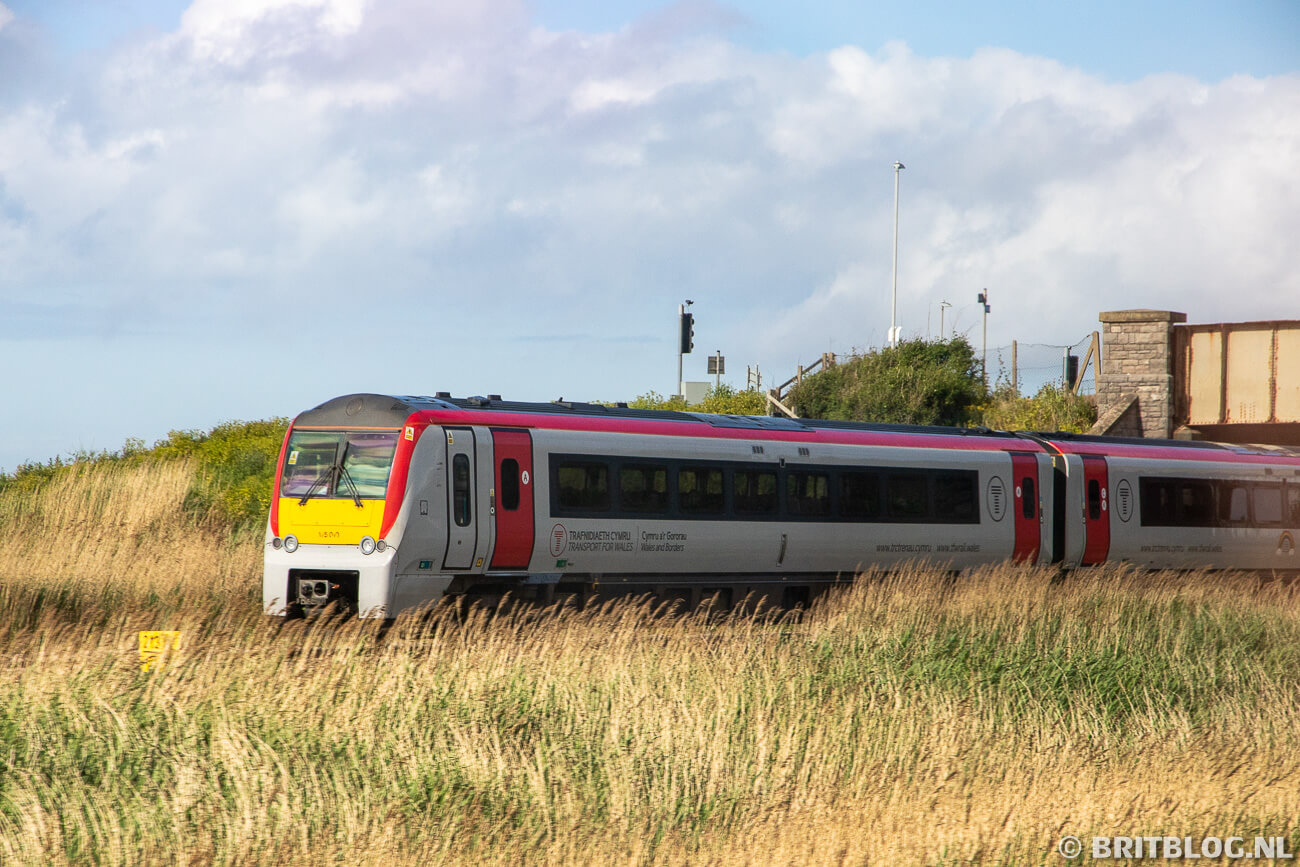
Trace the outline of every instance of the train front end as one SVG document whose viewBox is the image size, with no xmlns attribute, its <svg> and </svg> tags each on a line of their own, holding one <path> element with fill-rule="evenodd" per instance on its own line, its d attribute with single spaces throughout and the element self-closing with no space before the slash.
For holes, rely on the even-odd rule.
<svg viewBox="0 0 1300 867">
<path fill-rule="evenodd" d="M 364 616 L 388 617 L 400 540 L 406 474 L 414 439 L 414 429 L 404 424 L 406 414 L 394 407 L 388 412 L 376 412 L 368 396 L 352 396 L 342 408 L 327 403 L 298 417 L 287 433 L 280 458 L 275 493 L 264 545 L 263 610 L 270 615 L 312 614 L 332 606 Z"/>
</svg>

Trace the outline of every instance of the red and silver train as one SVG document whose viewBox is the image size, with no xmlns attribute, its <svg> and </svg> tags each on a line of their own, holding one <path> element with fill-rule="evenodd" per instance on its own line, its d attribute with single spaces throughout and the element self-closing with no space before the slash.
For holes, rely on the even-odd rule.
<svg viewBox="0 0 1300 867">
<path fill-rule="evenodd" d="M 745 600 L 793 606 L 865 569 L 885 569 L 909 561 L 929 561 L 956 570 L 1011 559 L 1067 569 L 1117 561 L 1153 568 L 1238 568 L 1288 575 L 1300 572 L 1294 536 L 1300 529 L 1300 454 L 1292 450 L 1182 442 L 641 410 L 580 403 L 524 403 L 440 393 L 436 397 L 343 396 L 300 414 L 285 435 L 265 544 L 264 607 L 271 615 L 311 611 L 336 602 L 365 616 L 388 618 L 447 596 L 536 598 L 649 593 L 695 605 L 706 596 L 725 608 Z"/>
</svg>

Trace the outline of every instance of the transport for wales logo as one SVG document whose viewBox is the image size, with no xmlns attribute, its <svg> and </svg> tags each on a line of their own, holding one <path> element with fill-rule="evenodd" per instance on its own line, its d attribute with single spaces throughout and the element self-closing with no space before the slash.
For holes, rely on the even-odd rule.
<svg viewBox="0 0 1300 867">
<path fill-rule="evenodd" d="M 550 533 L 550 554 L 554 557 L 558 557 L 562 555 L 567 548 L 568 533 L 563 524 L 557 523 L 553 527 Z"/>
</svg>

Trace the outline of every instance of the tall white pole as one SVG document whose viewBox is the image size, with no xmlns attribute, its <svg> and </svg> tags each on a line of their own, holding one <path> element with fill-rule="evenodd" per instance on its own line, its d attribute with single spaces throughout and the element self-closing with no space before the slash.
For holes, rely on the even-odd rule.
<svg viewBox="0 0 1300 867">
<path fill-rule="evenodd" d="M 900 161 L 896 161 L 894 165 L 895 173 L 895 191 L 894 202 L 895 206 L 894 225 L 893 269 L 891 299 L 891 325 L 889 334 L 891 346 L 897 346 L 898 340 L 898 329 L 896 320 L 897 302 L 897 274 L 898 252 L 899 184 L 900 171 L 906 167 Z"/>
</svg>

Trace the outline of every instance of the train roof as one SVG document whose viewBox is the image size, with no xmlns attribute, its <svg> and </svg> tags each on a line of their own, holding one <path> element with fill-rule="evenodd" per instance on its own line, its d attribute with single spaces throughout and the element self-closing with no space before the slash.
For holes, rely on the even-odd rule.
<svg viewBox="0 0 1300 867">
<path fill-rule="evenodd" d="M 1063 432 L 1037 434 L 1062 452 L 1084 455 L 1093 454 L 1117 457 L 1148 457 L 1169 459 L 1229 461 L 1244 458 L 1256 458 L 1300 464 L 1300 448 L 1263 444 L 1233 444 L 1202 441 L 1101 436 Z"/>
<path fill-rule="evenodd" d="M 736 436 L 764 436 L 785 439 L 810 439 L 819 432 L 849 432 L 971 439 L 990 438 L 1003 441 L 1010 448 L 1038 451 L 1038 447 L 1010 433 L 979 427 L 972 428 L 870 423 L 834 420 L 718 414 L 632 408 L 622 404 L 611 405 L 561 400 L 548 403 L 503 400 L 499 396 L 456 398 L 441 392 L 435 396 L 393 396 L 373 394 L 353 394 L 332 399 L 297 416 L 295 427 L 401 427 L 415 414 L 432 423 L 456 422 L 539 427 L 553 426 L 578 429 L 611 430 L 640 433 L 688 433 L 681 425 L 690 425 L 689 433 L 704 434 L 700 425 Z M 563 423 L 562 419 L 571 421 L 588 420 L 602 424 Z"/>
<path fill-rule="evenodd" d="M 1260 445 L 1231 445 L 1198 441 L 1160 440 L 1097 436 L 1059 432 L 1027 434 L 976 428 L 887 424 L 835 420 L 698 413 L 559 400 L 548 403 L 504 400 L 497 395 L 458 398 L 441 391 L 433 396 L 396 396 L 364 393 L 337 397 L 299 415 L 293 424 L 298 427 L 352 427 L 399 428 L 418 415 L 426 422 L 531 427 L 554 427 L 579 430 L 678 435 L 711 435 L 734 438 L 889 444 L 897 446 L 979 448 L 1003 451 L 1046 451 L 1049 446 L 1064 453 L 1180 460 L 1245 461 L 1279 459 L 1300 464 L 1300 450 Z"/>
</svg>

